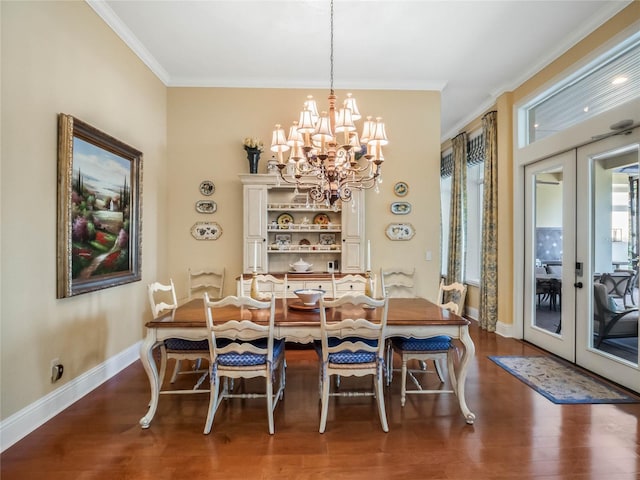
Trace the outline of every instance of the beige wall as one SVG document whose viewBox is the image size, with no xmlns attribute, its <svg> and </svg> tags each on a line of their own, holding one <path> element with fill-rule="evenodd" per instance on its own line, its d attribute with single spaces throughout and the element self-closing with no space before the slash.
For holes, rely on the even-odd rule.
<svg viewBox="0 0 640 480">
<path fill-rule="evenodd" d="M 173 277 L 180 298 L 186 296 L 188 266 L 225 265 L 227 269 L 226 294 L 235 293 L 234 279 L 242 271 L 242 187 L 237 174 L 248 173 L 248 164 L 241 140 L 248 136 L 259 137 L 268 146 L 274 124 L 282 123 L 286 130 L 297 116 L 308 93 L 314 95 L 321 109 L 326 107 L 327 90 L 168 88 L 168 149 L 170 178 L 168 222 L 171 247 L 168 258 L 168 274 Z M 393 265 L 417 266 L 419 293 L 433 299 L 437 291 L 439 264 L 439 176 L 440 96 L 438 92 L 384 91 L 354 91 L 361 113 L 384 116 L 390 143 L 384 152 L 383 181 L 378 195 L 372 189 L 366 192 L 366 238 L 372 241 L 372 270 Z M 198 214 L 194 208 L 195 201 L 202 198 L 197 187 L 205 179 L 213 180 L 217 189 L 211 197 L 217 204 L 219 210 L 212 215 Z M 404 180 L 411 188 L 405 199 L 413 204 L 413 213 L 401 217 L 390 214 L 390 203 L 400 199 L 393 194 L 393 184 Z M 195 221 L 217 221 L 224 231 L 217 241 L 195 241 L 189 233 Z M 415 226 L 416 236 L 408 242 L 391 242 L 383 233 L 390 222 L 410 222 Z M 266 164 L 272 153 L 265 151 L 261 158 L 259 173 L 266 173 Z M 432 251 L 432 262 L 425 261 L 426 250 Z M 346 92 L 336 91 L 340 100 Z"/>
<path fill-rule="evenodd" d="M 158 222 L 158 212 L 166 211 L 166 88 L 84 2 L 2 2 L 2 127 L 1 200 L 2 212 L 1 261 L 1 415 L 3 419 L 41 398 L 54 389 L 119 353 L 142 339 L 144 315 L 148 313 L 145 284 L 164 271 L 167 241 L 164 222 Z M 56 300 L 56 218 L 57 116 L 59 112 L 70 113 L 143 152 L 143 214 L 142 265 L 143 281 L 66 299 Z M 50 360 L 58 357 L 66 368 L 63 378 L 53 386 L 50 382 Z"/>
</svg>

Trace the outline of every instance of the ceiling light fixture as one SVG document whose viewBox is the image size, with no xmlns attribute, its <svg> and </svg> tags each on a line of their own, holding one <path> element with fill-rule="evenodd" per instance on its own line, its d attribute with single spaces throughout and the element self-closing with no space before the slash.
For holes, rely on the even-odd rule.
<svg viewBox="0 0 640 480">
<path fill-rule="evenodd" d="M 308 96 L 298 121 L 294 121 L 287 136 L 280 124 L 276 124 L 272 138 L 271 151 L 278 155 L 278 169 L 280 178 L 288 183 L 295 184 L 297 188 L 307 190 L 314 201 L 334 205 L 337 200 L 344 202 L 351 200 L 353 189 L 368 189 L 378 185 L 381 181 L 381 166 L 384 160 L 381 147 L 388 143 L 384 124 L 381 117 L 367 117 L 363 125 L 362 135 L 358 136 L 354 122 L 361 118 L 355 99 L 349 92 L 341 108 L 336 111 L 336 96 L 334 92 L 334 5 L 332 0 L 330 4 L 330 92 L 328 97 L 329 111 L 318 114 L 317 105 L 312 96 Z M 290 151 L 288 163 L 284 162 L 283 153 Z"/>
<path fill-rule="evenodd" d="M 628 77 L 622 76 L 620 76 L 613 79 L 612 82 L 613 85 L 620 85 L 628 81 Z"/>
</svg>

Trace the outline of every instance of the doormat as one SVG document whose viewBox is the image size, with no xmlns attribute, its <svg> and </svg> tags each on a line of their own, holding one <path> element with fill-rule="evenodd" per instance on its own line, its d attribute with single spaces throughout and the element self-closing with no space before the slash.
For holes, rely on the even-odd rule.
<svg viewBox="0 0 640 480">
<path fill-rule="evenodd" d="M 488 358 L 545 397 L 556 404 L 587 404 L 610 403 L 640 403 L 640 398 L 614 386 L 608 384 L 591 375 L 581 372 L 569 363 L 547 356 L 489 356 Z"/>
</svg>

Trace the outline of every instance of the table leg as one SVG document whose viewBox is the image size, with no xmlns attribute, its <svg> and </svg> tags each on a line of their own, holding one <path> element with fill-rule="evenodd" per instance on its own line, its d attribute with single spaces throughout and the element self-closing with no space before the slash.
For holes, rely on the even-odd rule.
<svg viewBox="0 0 640 480">
<path fill-rule="evenodd" d="M 461 333 L 460 340 L 464 346 L 464 350 L 461 361 L 457 382 L 457 394 L 460 407 L 467 424 L 473 424 L 475 419 L 475 414 L 471 412 L 466 403 L 465 394 L 465 385 L 468 368 L 475 354 L 475 347 L 468 331 L 468 325 L 460 328 Z"/>
<path fill-rule="evenodd" d="M 149 428 L 150 423 L 154 416 L 157 408 L 159 396 L 159 388 L 160 390 L 158 373 L 153 356 L 153 348 L 156 343 L 155 329 L 148 329 L 147 335 L 140 348 L 140 355 L 141 361 L 149 379 L 151 391 L 151 397 L 148 410 L 146 415 L 140 419 L 139 423 L 143 429 Z"/>
</svg>

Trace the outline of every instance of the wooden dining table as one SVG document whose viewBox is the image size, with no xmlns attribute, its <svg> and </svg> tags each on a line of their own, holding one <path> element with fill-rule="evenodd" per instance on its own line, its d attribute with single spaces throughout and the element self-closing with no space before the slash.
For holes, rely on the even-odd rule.
<svg viewBox="0 0 640 480">
<path fill-rule="evenodd" d="M 472 425 L 476 417 L 467 406 L 465 398 L 465 384 L 469 366 L 475 354 L 475 346 L 469 334 L 469 321 L 423 298 L 390 298 L 389 303 L 386 332 L 386 337 L 408 337 L 424 339 L 440 335 L 446 335 L 458 340 L 462 346 L 462 353 L 458 367 L 453 393 L 457 395 L 460 409 L 467 423 Z M 158 405 L 160 390 L 158 371 L 153 356 L 153 349 L 162 341 L 172 338 L 191 340 L 203 340 L 208 338 L 203 299 L 194 299 L 179 307 L 171 313 L 146 323 L 147 334 L 140 348 L 141 361 L 148 376 L 151 389 L 151 398 L 147 413 L 139 422 L 142 428 L 148 428 L 155 414 Z M 306 344 L 320 339 L 320 318 L 319 309 L 305 308 L 298 299 L 276 299 L 275 337 L 286 341 Z M 258 310 L 228 306 L 215 311 L 214 322 L 245 319 L 268 324 L 268 310 Z M 364 318 L 379 322 L 383 309 L 364 309 L 358 306 L 346 305 L 339 308 L 327 308 L 327 322 L 338 321 L 349 318 Z"/>
</svg>

